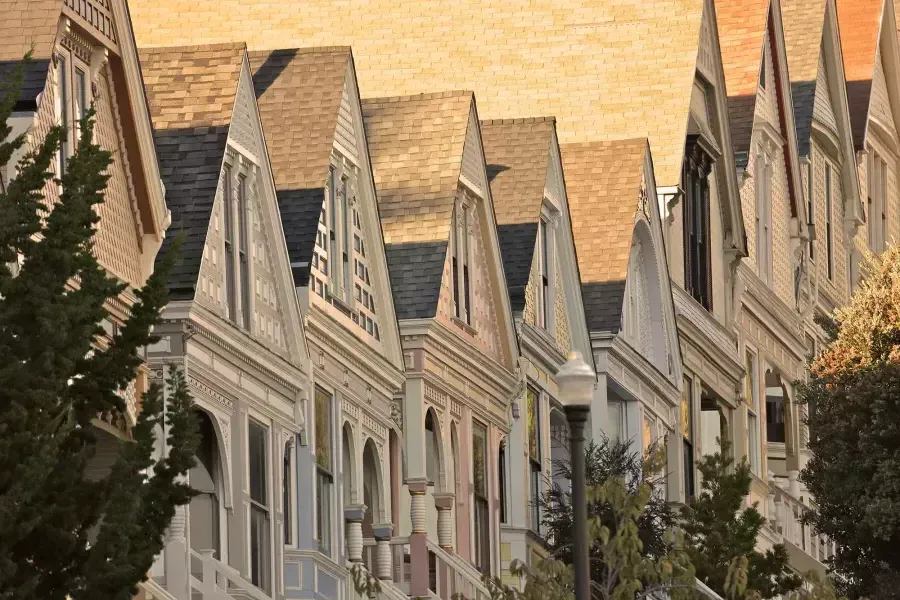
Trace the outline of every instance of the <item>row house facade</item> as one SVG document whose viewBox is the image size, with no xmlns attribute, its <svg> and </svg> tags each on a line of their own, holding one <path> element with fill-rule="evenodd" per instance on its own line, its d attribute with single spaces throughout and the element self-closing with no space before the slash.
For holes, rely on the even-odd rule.
<svg viewBox="0 0 900 600">
<path fill-rule="evenodd" d="M 177 230 L 184 233 L 183 256 L 169 281 L 172 300 L 132 399 L 149 378 L 183 369 L 196 401 L 203 439 L 190 480 L 200 494 L 178 513 L 142 593 L 151 598 L 352 598 L 351 565 L 365 565 L 389 596 L 486 596 L 481 574 L 506 576 L 511 559 L 529 560 L 544 550 L 538 497 L 557 481 L 553 461 L 566 457 L 566 427 L 554 375 L 571 349 L 590 357 L 598 376 L 590 422 L 591 435 L 632 441 L 637 451 L 666 440 L 668 499 L 688 503 L 701 487 L 695 464 L 726 434 L 755 474 L 748 503 L 758 502 L 768 522 L 759 546 L 785 542 L 797 570 L 821 569 L 832 549 L 793 518 L 815 504 L 796 478 L 809 456 L 809 434 L 792 385 L 826 336 L 812 320 L 849 301 L 868 251 L 879 253 L 900 231 L 897 173 L 900 56 L 892 1 L 774 0 L 741 3 L 709 0 L 539 5 L 524 19 L 513 10 L 465 0 L 438 24 L 426 3 L 374 1 L 363 20 L 346 27 L 346 14 L 325 0 L 272 6 L 228 0 L 129 1 L 141 46 L 140 63 L 123 1 L 31 2 L 10 43 L 0 43 L 4 69 L 36 42 L 14 127 L 39 134 L 57 122 L 69 129 L 93 100 L 100 141 L 117 156 L 98 235 L 100 263 L 124 281 L 139 287 Z M 111 308 L 110 329 L 126 315 L 129 291 Z M 67 143 L 55 167 L 61 172 L 74 143 Z M 123 436 L 128 423 L 97 425 Z M 423 26 L 399 30 L 391 25 L 407 18 Z"/>
<path fill-rule="evenodd" d="M 119 297 L 107 303 L 108 316 L 103 325 L 108 341 L 123 323 L 135 298 L 134 292 L 150 275 L 170 221 L 154 149 L 150 119 L 137 59 L 137 49 L 125 1 L 63 3 L 58 1 L 16 2 L 0 27 L 0 78 L 5 78 L 31 50 L 31 60 L 25 64 L 23 87 L 9 122 L 12 137 L 27 131 L 26 143 L 0 172 L 0 182 L 5 186 L 16 174 L 16 163 L 25 153 L 37 149 L 52 126 L 61 126 L 64 134 L 53 167 L 53 177 L 62 177 L 79 140 L 78 122 L 91 107 L 96 111 L 94 140 L 113 155 L 104 203 L 97 208 L 100 217 L 94 247 L 100 266 L 127 286 Z M 136 420 L 137 401 L 147 386 L 147 369 L 142 369 L 135 383 L 123 392 L 127 408 L 125 421 L 112 423 L 96 421 L 98 426 L 111 436 L 122 437 Z M 44 190 L 45 201 L 51 207 L 61 199 L 62 187 L 51 181 Z M 106 463 L 115 440 L 101 435 L 98 463 Z"/>
<path fill-rule="evenodd" d="M 506 281 L 519 344 L 518 371 L 525 384 L 512 406 L 512 425 L 498 457 L 500 496 L 500 574 L 508 584 L 518 581 L 509 577 L 509 564 L 513 559 L 531 563 L 534 555 L 544 554 L 541 502 L 552 484 L 567 490 L 568 482 L 557 472 L 559 461 L 568 462 L 567 423 L 554 377 L 571 350 L 576 350 L 590 362 L 591 350 L 581 294 L 568 193 L 557 136 L 554 117 L 536 118 L 481 121 L 484 151 Z"/>
<path fill-rule="evenodd" d="M 311 402 L 311 368 L 305 331 L 291 269 L 246 46 L 233 44 L 142 49 L 140 59 L 153 120 L 157 152 L 175 229 L 183 238 L 180 259 L 169 278 L 170 302 L 157 329 L 161 340 L 148 349 L 152 376 L 165 379 L 171 369 L 182 369 L 195 403 L 202 438 L 188 480 L 198 493 L 186 507 L 179 507 L 145 590 L 149 596 L 163 598 L 221 598 L 227 590 L 253 598 L 277 597 L 283 586 L 285 548 L 294 543 L 299 469 L 305 409 Z"/>
</svg>

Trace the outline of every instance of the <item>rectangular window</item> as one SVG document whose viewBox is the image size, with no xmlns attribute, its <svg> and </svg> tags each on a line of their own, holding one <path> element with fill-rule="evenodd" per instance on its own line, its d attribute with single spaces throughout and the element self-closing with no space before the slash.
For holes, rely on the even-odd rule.
<svg viewBox="0 0 900 600">
<path fill-rule="evenodd" d="M 682 184 L 684 191 L 684 211 L 683 216 L 684 232 L 685 290 L 707 310 L 712 310 L 710 227 L 710 207 L 708 177 L 712 164 L 708 155 L 698 146 L 696 140 L 689 138 L 689 153 L 684 162 Z"/>
<path fill-rule="evenodd" d="M 340 295 L 337 287 L 340 282 L 341 262 L 339 253 L 338 226 L 338 209 L 337 186 L 337 178 L 334 170 L 332 167 L 329 172 L 328 185 L 328 215 L 329 219 L 328 224 L 328 255 L 332 265 L 331 282 L 330 288 L 333 295 Z"/>
<path fill-rule="evenodd" d="M 470 218 L 470 208 L 464 205 L 463 208 L 462 254 L 463 288 L 464 297 L 465 319 L 466 324 L 472 325 L 471 302 L 470 275 L 469 265 L 470 247 L 469 233 L 471 228 Z"/>
<path fill-rule="evenodd" d="M 540 520 L 541 466 L 540 431 L 540 396 L 537 391 L 529 387 L 526 392 L 527 412 L 528 445 L 530 484 L 531 530 L 540 533 Z"/>
<path fill-rule="evenodd" d="M 81 121 L 87 114 L 88 107 L 87 100 L 86 79 L 85 72 L 79 68 L 75 68 L 75 117 L 77 121 L 75 124 L 78 135 L 77 139 L 80 139 Z"/>
<path fill-rule="evenodd" d="M 767 283 L 772 284 L 772 263 L 773 257 L 772 252 L 771 209 L 772 205 L 771 188 L 771 167 L 769 163 L 769 157 L 765 154 L 759 153 L 756 158 L 755 170 L 756 178 L 755 184 L 756 202 L 757 265 L 758 273 L 761 280 Z"/>
<path fill-rule="evenodd" d="M 625 403 L 619 400 L 609 399 L 608 403 L 609 437 L 611 441 L 623 441 L 626 433 L 625 414 Z"/>
<path fill-rule="evenodd" d="M 744 384 L 745 402 L 747 406 L 748 424 L 748 460 L 752 473 L 760 475 L 760 434 L 758 418 L 758 396 L 757 392 L 758 380 L 757 360 L 755 354 L 747 350 L 745 354 L 745 379 Z"/>
<path fill-rule="evenodd" d="M 341 222 L 340 227 L 342 251 L 343 265 L 342 273 L 343 277 L 340 294 L 341 299 L 348 303 L 351 302 L 351 277 L 350 261 L 352 254 L 350 244 L 350 214 L 349 201 L 347 191 L 347 179 L 343 176 L 340 181 L 339 195 L 341 208 Z"/>
<path fill-rule="evenodd" d="M 267 445 L 268 431 L 264 426 L 250 419 L 248 426 L 248 465 L 250 489 L 250 561 L 251 583 L 264 591 L 268 592 L 270 588 L 271 558 L 271 548 L 269 522 L 269 510 L 267 488 Z"/>
<path fill-rule="evenodd" d="M 331 519 L 333 484 L 332 438 L 333 433 L 331 412 L 332 406 L 332 398 L 330 394 L 317 387 L 315 391 L 315 417 L 317 489 L 316 503 L 317 507 L 317 539 L 319 551 L 326 555 L 331 555 Z"/>
<path fill-rule="evenodd" d="M 807 211 L 808 223 L 814 227 L 816 222 L 815 216 L 814 187 L 814 171 L 813 164 L 812 151 L 810 148 L 810 153 L 807 165 Z M 809 258 L 815 260 L 815 240 L 810 240 L 808 246 Z"/>
<path fill-rule="evenodd" d="M 61 54 L 57 56 L 57 83 L 59 91 L 56 104 L 57 122 L 62 130 L 57 157 L 57 176 L 61 179 L 65 174 L 67 161 L 69 154 L 69 130 L 68 107 L 69 102 L 68 63 L 67 58 Z"/>
<path fill-rule="evenodd" d="M 236 322 L 237 314 L 236 287 L 234 261 L 234 246 L 233 242 L 234 228 L 232 181 L 232 171 L 231 166 L 226 164 L 223 170 L 223 188 L 222 209 L 224 217 L 224 242 L 225 264 L 224 273 L 226 292 L 226 304 L 227 316 L 232 322 Z"/>
<path fill-rule="evenodd" d="M 247 182 L 245 176 L 241 175 L 238 178 L 238 208 L 239 242 L 238 247 L 240 276 L 237 282 L 241 290 L 241 311 L 243 328 L 251 330 L 251 303 L 250 296 L 248 246 L 249 248 L 249 208 L 247 194 Z"/>
<path fill-rule="evenodd" d="M 475 565 L 483 573 L 490 573 L 490 525 L 488 496 L 489 490 L 487 464 L 488 442 L 487 444 L 488 434 L 486 426 L 473 421 L 472 453 L 473 457 L 474 505 L 475 555 Z"/>
<path fill-rule="evenodd" d="M 831 188 L 832 183 L 831 178 L 831 163 L 825 162 L 825 191 L 826 245 L 827 276 L 829 280 L 833 280 L 834 272 L 833 239 L 832 189 Z"/>
<path fill-rule="evenodd" d="M 885 161 L 881 160 L 880 200 L 879 211 L 876 215 L 877 225 L 880 231 L 878 251 L 882 252 L 886 249 L 886 245 L 888 237 L 887 228 L 887 218 L 886 218 L 888 199 L 888 167 Z"/>
<path fill-rule="evenodd" d="M 506 441 L 502 440 L 499 448 L 498 465 L 500 492 L 500 522 L 504 524 L 508 522 L 507 506 L 508 502 L 507 483 L 506 448 Z"/>
<path fill-rule="evenodd" d="M 293 520 L 292 493 L 293 480 L 292 473 L 293 464 L 292 457 L 292 444 L 285 445 L 284 457 L 282 486 L 283 498 L 283 515 L 284 523 L 283 540 L 285 545 L 292 544 L 293 539 L 292 533 L 293 529 L 292 518 Z"/>
<path fill-rule="evenodd" d="M 684 470 L 684 483 L 685 501 L 687 502 L 695 495 L 695 487 L 693 439 L 693 402 L 692 379 L 685 377 L 683 381 L 683 387 L 681 401 L 681 427 L 683 442 Z"/>
<path fill-rule="evenodd" d="M 540 273 L 539 286 L 540 284 L 539 297 L 538 326 L 549 329 L 550 318 L 549 295 L 549 267 L 550 263 L 549 258 L 549 244 L 547 222 L 542 219 L 540 220 L 539 229 Z"/>
</svg>

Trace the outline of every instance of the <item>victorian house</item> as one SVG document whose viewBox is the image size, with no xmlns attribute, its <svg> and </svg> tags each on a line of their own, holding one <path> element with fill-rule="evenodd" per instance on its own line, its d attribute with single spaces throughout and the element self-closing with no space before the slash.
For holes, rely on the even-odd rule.
<svg viewBox="0 0 900 600">
<path fill-rule="evenodd" d="M 165 548 L 151 572 L 150 593 L 156 597 L 178 599 L 247 597 L 259 600 L 284 596 L 283 564 L 284 548 L 295 539 L 297 516 L 297 462 L 307 429 L 305 416 L 312 401 L 309 356 L 278 207 L 273 177 L 256 101 L 248 56 L 243 44 L 143 49 L 141 59 L 160 166 L 172 215 L 172 230 L 184 238 L 180 259 L 169 278 L 170 303 L 157 330 L 161 340 L 149 349 L 151 369 L 164 379 L 172 368 L 183 370 L 197 408 L 202 440 L 188 481 L 198 493 L 188 506 L 179 508 L 168 533 Z"/>
<path fill-rule="evenodd" d="M 482 138 L 505 275 L 520 351 L 518 367 L 527 384 L 514 402 L 511 429 L 498 457 L 501 574 L 512 584 L 519 581 L 508 577 L 509 563 L 515 559 L 529 563 L 533 553 L 543 554 L 546 534 L 542 529 L 541 499 L 553 482 L 568 490 L 568 483 L 558 476 L 559 461 L 568 462 L 567 420 L 558 400 L 559 392 L 555 376 L 570 350 L 577 350 L 589 362 L 592 354 L 585 319 L 570 215 L 554 117 L 482 121 Z"/>
<path fill-rule="evenodd" d="M 373 167 L 396 311 L 402 337 L 406 377 L 402 398 L 404 462 L 401 478 L 395 479 L 399 528 L 394 533 L 403 544 L 403 554 L 395 559 L 395 581 L 405 593 L 418 597 L 432 593 L 448 600 L 457 592 L 469 597 L 488 594 L 480 583 L 479 572 L 499 575 L 501 562 L 500 531 L 505 509 L 501 501 L 501 458 L 514 447 L 522 449 L 521 433 L 512 440 L 509 425 L 516 418 L 525 419 L 524 410 L 512 408 L 525 394 L 527 375 L 517 371 L 518 351 L 515 326 L 506 285 L 477 112 L 472 92 L 446 92 L 414 96 L 363 100 L 363 114 Z"/>
<path fill-rule="evenodd" d="M 365 559 L 370 572 L 381 578 L 386 592 L 393 575 L 392 552 L 403 550 L 390 542 L 401 526 L 402 426 L 400 396 L 404 381 L 404 365 L 378 207 L 352 55 L 349 48 L 314 48 L 251 52 L 250 57 L 254 85 L 272 165 L 293 283 L 303 313 L 312 364 L 313 389 L 301 421 L 310 424 L 298 447 L 296 483 L 292 492 L 297 494 L 296 523 L 285 543 L 285 597 L 338 598 L 350 593 L 347 565 Z"/>
<path fill-rule="evenodd" d="M 51 126 L 61 126 L 63 137 L 53 167 L 53 175 L 60 178 L 79 141 L 79 121 L 91 107 L 95 110 L 94 141 L 113 155 L 104 202 L 97 207 L 100 218 L 93 247 L 101 267 L 128 286 L 119 297 L 105 306 L 109 313 L 103 324 L 109 340 L 123 323 L 135 298 L 134 289 L 141 287 L 152 272 L 155 259 L 169 225 L 169 217 L 154 148 L 149 113 L 144 94 L 132 28 L 125 1 L 64 3 L 50 0 L 14 3 L 6 13 L 0 27 L 0 81 L 20 63 L 27 52 L 32 51 L 31 60 L 25 65 L 24 84 L 9 123 L 12 137 L 27 131 L 27 142 L 0 172 L 0 183 L 5 186 L 16 174 L 16 164 L 25 153 L 39 148 Z M 135 421 L 138 400 L 147 386 L 147 372 L 143 369 L 134 384 L 124 391 L 127 410 L 126 423 L 96 423 L 110 435 L 122 436 Z M 58 184 L 49 181 L 44 191 L 44 201 L 52 207 L 59 200 L 62 190 Z M 115 446 L 113 438 L 100 437 L 98 460 Z"/>
<path fill-rule="evenodd" d="M 628 140 L 566 144 L 561 147 L 581 279 L 581 287 L 592 349 L 598 376 L 597 413 L 606 405 L 603 429 L 612 440 L 631 441 L 643 452 L 658 443 L 666 446 L 667 496 L 675 502 L 681 499 L 681 484 L 685 479 L 682 437 L 688 435 L 682 427 L 681 402 L 682 366 L 673 296 L 666 256 L 650 148 L 645 138 Z"/>
<path fill-rule="evenodd" d="M 828 155 L 840 157 L 842 148 L 816 156 L 825 146 L 814 146 L 813 170 L 818 160 L 826 188 L 807 199 L 802 170 L 810 168 L 799 160 L 798 137 L 804 136 L 807 161 L 816 103 L 821 117 L 826 108 L 833 116 L 824 64 L 821 88 L 817 97 L 822 27 L 813 35 L 812 66 L 806 70 L 798 63 L 798 75 L 812 78 L 812 106 L 803 105 L 803 86 L 792 87 L 788 71 L 788 61 L 780 2 L 764 0 L 752 6 L 731 2 L 720 5 L 720 26 L 736 162 L 741 173 L 741 193 L 750 253 L 739 268 L 744 285 L 740 318 L 741 348 L 745 371 L 741 435 L 737 439 L 749 463 L 753 477 L 750 499 L 763 505 L 770 526 L 758 542 L 764 549 L 768 544 L 784 542 L 795 568 L 802 573 L 813 567 L 824 574 L 824 565 L 817 559 L 820 545 L 827 545 L 798 525 L 795 515 L 801 515 L 810 500 L 800 487 L 801 452 L 808 438 L 803 422 L 805 413 L 796 403 L 793 382 L 804 377 L 809 353 L 807 338 L 809 318 L 817 300 L 809 294 L 816 286 L 809 281 L 822 273 L 809 257 L 816 258 L 817 244 L 810 245 L 810 202 L 823 195 L 824 244 L 820 246 L 825 278 L 834 280 L 838 264 L 844 273 L 848 255 L 835 256 L 835 239 L 844 239 L 843 216 L 856 200 L 851 164 L 843 173 Z M 795 122 L 794 106 L 799 99 L 803 123 Z M 825 22 L 823 6 L 818 21 Z M 794 26 L 811 26 L 807 20 Z"/>
<path fill-rule="evenodd" d="M 870 251 L 879 255 L 890 242 L 900 239 L 900 188 L 898 184 L 898 159 L 900 155 L 900 74 L 900 57 L 894 4 L 889 0 L 868 0 L 858 3 L 839 2 L 837 9 L 852 132 L 860 192 L 865 209 L 865 225 L 856 235 L 856 250 L 860 254 Z M 861 274 L 859 265 L 855 263 L 851 278 L 853 284 Z"/>
</svg>

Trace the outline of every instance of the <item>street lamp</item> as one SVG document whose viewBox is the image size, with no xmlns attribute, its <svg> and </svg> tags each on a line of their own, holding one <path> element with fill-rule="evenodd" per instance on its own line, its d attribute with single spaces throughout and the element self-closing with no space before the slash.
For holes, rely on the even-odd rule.
<svg viewBox="0 0 900 600">
<path fill-rule="evenodd" d="M 586 480 L 585 476 L 584 429 L 590 410 L 596 378 L 595 372 L 583 359 L 579 352 L 571 351 L 567 361 L 558 371 L 557 380 L 560 390 L 560 402 L 564 406 L 569 428 L 570 452 L 572 463 L 572 498 L 574 515 L 573 532 L 573 561 L 575 573 L 575 600 L 590 600 L 590 578 L 587 533 Z"/>
</svg>

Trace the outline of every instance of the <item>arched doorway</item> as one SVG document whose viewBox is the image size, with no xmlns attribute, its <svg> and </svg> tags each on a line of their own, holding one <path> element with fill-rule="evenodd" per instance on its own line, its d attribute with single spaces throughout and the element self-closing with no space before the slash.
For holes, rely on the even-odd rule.
<svg viewBox="0 0 900 600">
<path fill-rule="evenodd" d="M 217 435 L 209 414 L 201 410 L 195 410 L 199 422 L 200 440 L 195 458 L 195 463 L 188 474 L 191 487 L 198 493 L 190 501 L 190 547 L 196 551 L 213 550 L 215 557 L 221 559 L 220 518 L 222 485 L 221 469 Z"/>
<path fill-rule="evenodd" d="M 363 455 L 363 503 L 367 507 L 363 521 L 363 537 L 368 538 L 374 538 L 373 524 L 383 521 L 381 473 L 377 450 L 374 441 L 370 439 L 365 444 Z"/>
</svg>

